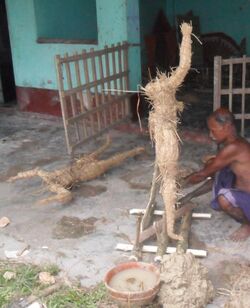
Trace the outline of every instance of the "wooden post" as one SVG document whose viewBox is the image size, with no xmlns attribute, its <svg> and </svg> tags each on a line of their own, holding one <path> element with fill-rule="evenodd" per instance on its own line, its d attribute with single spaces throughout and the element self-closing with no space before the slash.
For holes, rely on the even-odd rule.
<svg viewBox="0 0 250 308">
<path fill-rule="evenodd" d="M 188 248 L 189 232 L 190 232 L 191 222 L 192 210 L 189 210 L 183 217 L 181 223 L 180 230 L 179 234 L 181 235 L 183 239 L 178 241 L 177 246 L 177 250 L 176 248 L 177 253 L 185 253 Z"/>
<path fill-rule="evenodd" d="M 108 46 L 104 45 L 106 46 L 104 48 L 106 49 L 105 56 L 105 64 L 106 78 L 108 78 L 108 83 L 107 81 L 108 89 L 112 89 L 111 88 L 111 83 L 109 77 L 110 79 L 110 66 L 109 55 L 109 51 Z M 112 105 L 109 108 L 109 117 L 110 117 L 109 121 L 110 125 L 113 121 L 112 106 Z M 110 90 L 108 92 L 108 100 L 110 100 L 111 101 L 112 99 Z"/>
<path fill-rule="evenodd" d="M 127 72 L 126 76 L 125 74 L 124 83 L 125 87 L 124 89 L 125 91 L 129 89 L 129 77 L 128 60 L 128 50 L 129 46 L 128 43 L 124 42 L 123 45 L 123 52 L 124 66 L 124 72 Z M 125 112 L 126 116 L 130 114 L 130 103 L 129 98 L 125 98 Z"/>
<path fill-rule="evenodd" d="M 244 54 L 242 61 L 242 92 L 241 103 L 242 111 L 241 128 L 241 136 L 244 137 L 245 131 L 245 103 L 246 85 L 246 57 Z"/>
<path fill-rule="evenodd" d="M 157 163 L 155 162 L 153 177 L 150 192 L 149 199 L 148 203 L 146 207 L 146 211 L 142 219 L 142 230 L 144 230 L 150 226 L 152 224 L 153 214 L 156 205 L 155 200 L 156 193 L 157 187 L 157 181 L 159 174 L 159 169 Z"/>
<path fill-rule="evenodd" d="M 146 207 L 146 211 L 143 217 L 142 222 L 142 230 L 144 230 L 150 226 L 152 224 L 153 214 L 156 205 L 155 201 L 157 186 L 157 180 L 159 175 L 159 171 L 157 163 L 155 161 L 153 176 L 150 192 L 149 202 L 148 203 Z"/>
<path fill-rule="evenodd" d="M 113 50 L 112 51 L 112 70 L 113 68 L 112 72 L 114 76 L 117 74 L 116 61 L 116 50 L 114 44 L 111 45 L 111 46 Z M 115 101 L 115 106 L 114 104 L 115 110 L 115 116 L 116 120 L 119 120 L 119 110 L 118 101 Z M 117 90 L 117 79 L 115 76 L 113 81 L 114 87 L 114 89 Z M 118 92 L 116 90 L 114 93 L 115 98 L 116 97 L 117 97 Z"/>
<path fill-rule="evenodd" d="M 71 89 L 73 88 L 72 77 L 71 69 L 70 64 L 68 61 L 65 61 L 66 79 L 67 77 L 68 89 L 72 90 Z M 74 116 L 76 116 L 76 97 L 75 93 L 71 93 L 73 94 L 70 94 L 70 102 L 72 114 Z M 80 139 L 80 134 L 79 127 L 77 122 L 74 123 L 74 124 L 77 140 L 78 142 Z M 65 59 L 68 58 L 68 53 L 65 54 Z"/>
<path fill-rule="evenodd" d="M 80 70 L 79 61 L 75 61 L 75 63 L 76 79 L 78 87 L 82 86 L 81 85 L 81 77 Z M 83 95 L 82 91 L 79 91 L 78 94 L 80 102 L 80 109 L 81 113 L 87 112 L 86 111 L 86 109 L 84 105 Z M 83 138 L 87 138 L 88 137 L 88 133 L 86 124 L 85 119 L 82 119 L 81 121 L 83 129 Z M 75 54 L 76 58 L 78 55 L 76 52 Z"/>
<path fill-rule="evenodd" d="M 123 72 L 122 67 L 122 50 L 121 45 L 122 44 L 118 43 L 118 72 L 120 76 L 119 79 L 119 86 L 120 92 L 119 92 L 121 95 L 124 88 L 123 83 L 122 70 Z M 121 104 L 121 109 L 122 117 L 124 117 L 126 115 L 125 110 L 125 100 L 123 100 Z"/>
<path fill-rule="evenodd" d="M 141 248 L 142 246 L 139 240 L 140 239 L 141 223 L 142 219 L 142 215 L 140 215 L 137 217 L 136 228 L 136 237 L 132 252 L 132 254 L 130 258 L 130 260 L 134 260 L 137 261 L 141 259 L 142 255 Z"/>
<path fill-rule="evenodd" d="M 216 56 L 215 58 L 214 56 L 214 94 L 213 109 L 215 110 L 220 107 L 221 99 L 220 90 L 221 92 L 221 58 L 220 56 Z"/>
<path fill-rule="evenodd" d="M 95 82 L 94 91 L 95 103 L 98 108 L 100 106 L 99 101 L 98 89 L 97 84 L 97 78 L 96 65 L 95 61 L 96 61 L 94 53 L 94 49 L 92 47 L 90 50 L 93 54 L 93 56 L 91 58 L 91 64 L 93 80 Z M 98 129 L 100 132 L 102 127 L 101 123 L 102 123 L 101 119 L 101 115 L 99 111 L 97 111 L 97 117 Z"/>
<path fill-rule="evenodd" d="M 162 261 L 163 256 L 166 252 L 166 251 L 168 244 L 169 239 L 166 230 L 166 220 L 165 216 L 166 214 L 164 211 L 163 218 L 163 224 L 162 229 L 158 222 L 155 222 L 155 227 L 157 239 L 157 246 L 158 246 L 155 258 L 154 260 L 157 262 L 160 261 Z"/>
<path fill-rule="evenodd" d="M 69 135 L 67 123 L 66 119 L 68 118 L 68 115 L 64 90 L 63 74 L 62 69 L 61 57 L 58 54 L 57 56 L 56 54 L 55 59 L 57 70 L 57 79 L 59 91 L 60 100 L 61 104 L 61 108 L 63 117 L 64 128 L 65 132 L 65 138 L 68 152 L 71 156 L 72 152 L 72 148 L 71 147 Z"/>
<path fill-rule="evenodd" d="M 229 66 L 229 110 L 232 111 L 233 94 L 233 63 L 230 63 Z"/>
<path fill-rule="evenodd" d="M 90 82 L 89 76 L 88 59 L 86 55 L 86 50 L 84 50 L 82 51 L 83 61 L 83 65 L 85 80 L 86 84 L 89 84 Z M 92 109 L 93 108 L 92 103 L 92 98 L 91 93 L 89 88 L 86 89 L 88 102 L 90 108 Z M 94 120 L 92 112 L 90 116 L 91 130 L 91 135 L 94 134 L 95 130 L 94 125 Z"/>
<path fill-rule="evenodd" d="M 105 84 L 103 80 L 104 80 L 103 63 L 102 54 L 99 54 L 98 57 L 99 66 L 100 80 L 101 80 L 100 85 L 102 105 L 105 101 L 105 96 L 104 92 Z M 107 126 L 107 118 L 106 109 L 103 109 L 102 114 L 103 114 L 104 124 L 104 128 L 108 127 Z"/>
</svg>

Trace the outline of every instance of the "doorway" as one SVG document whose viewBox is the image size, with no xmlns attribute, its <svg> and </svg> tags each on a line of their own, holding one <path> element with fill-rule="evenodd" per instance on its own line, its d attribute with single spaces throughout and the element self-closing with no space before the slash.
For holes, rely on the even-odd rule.
<svg viewBox="0 0 250 308">
<path fill-rule="evenodd" d="M 16 104 L 16 96 L 14 76 L 12 59 L 10 43 L 7 16 L 5 1 L 0 1 L 0 104 L 3 105 Z"/>
</svg>

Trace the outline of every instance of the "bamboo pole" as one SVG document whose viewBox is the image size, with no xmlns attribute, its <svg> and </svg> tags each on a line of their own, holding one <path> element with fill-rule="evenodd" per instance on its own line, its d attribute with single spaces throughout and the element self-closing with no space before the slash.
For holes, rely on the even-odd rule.
<svg viewBox="0 0 250 308">
<path fill-rule="evenodd" d="M 188 210 L 193 210 L 196 206 L 194 203 L 190 202 L 193 198 L 200 196 L 210 191 L 212 188 L 213 179 L 209 178 L 205 180 L 203 184 L 199 186 L 189 193 L 180 199 L 178 200 L 177 205 L 179 208 L 174 212 L 175 216 L 175 220 L 179 218 L 185 214 Z M 146 228 L 145 228 L 141 234 L 140 240 L 143 241 L 152 236 L 155 234 L 155 230 L 154 226 L 150 226 Z M 159 224 L 163 224 L 163 217 L 160 221 L 159 219 Z M 153 213 L 155 211 L 152 211 L 152 215 Z"/>
<path fill-rule="evenodd" d="M 136 228 L 136 237 L 132 252 L 132 254 L 129 259 L 132 260 L 136 261 L 141 260 L 142 256 L 142 252 L 141 250 L 142 246 L 139 240 L 140 236 L 141 227 L 142 215 L 140 215 L 137 217 Z"/>
<path fill-rule="evenodd" d="M 148 203 L 146 207 L 146 210 L 144 215 L 142 219 L 142 223 L 141 227 L 143 231 L 144 230 L 150 226 L 152 222 L 153 217 L 153 213 L 155 209 L 156 204 L 155 201 L 157 186 L 157 179 L 159 175 L 159 169 L 157 164 L 155 161 L 153 176 L 150 192 L 150 195 Z"/>
<path fill-rule="evenodd" d="M 155 258 L 154 257 L 155 262 L 161 262 L 163 258 L 163 256 L 166 252 L 169 240 L 166 230 L 166 223 L 165 212 L 163 215 L 163 224 L 162 229 L 158 222 L 155 222 L 155 227 L 157 239 L 157 246 L 158 246 Z"/>
<path fill-rule="evenodd" d="M 192 210 L 189 210 L 183 217 L 181 223 L 181 225 L 179 233 L 182 237 L 183 238 L 179 240 L 177 244 L 176 251 L 176 252 L 180 254 L 186 252 L 188 248 L 188 244 L 189 236 L 191 225 Z"/>
<path fill-rule="evenodd" d="M 86 84 L 88 84 L 90 83 L 89 72 L 88 63 L 88 59 L 86 58 L 87 54 L 86 50 L 84 50 L 82 51 L 83 63 L 84 75 Z M 90 135 L 93 135 L 95 131 L 94 120 L 93 114 L 91 112 L 90 117 L 90 125 L 89 129 L 90 131 Z M 91 109 L 93 108 L 92 103 L 92 96 L 89 88 L 87 88 L 86 91 L 89 108 Z"/>
</svg>

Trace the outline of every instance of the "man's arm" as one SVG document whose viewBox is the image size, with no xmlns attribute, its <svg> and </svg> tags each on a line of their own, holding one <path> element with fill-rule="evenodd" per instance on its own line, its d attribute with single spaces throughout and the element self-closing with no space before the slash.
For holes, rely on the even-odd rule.
<svg viewBox="0 0 250 308">
<path fill-rule="evenodd" d="M 191 174 L 185 179 L 185 183 L 190 184 L 195 184 L 199 183 L 203 181 L 208 177 L 212 176 L 218 171 L 229 165 L 234 161 L 235 161 L 238 151 L 237 146 L 234 144 L 230 144 L 225 147 L 221 150 L 219 152 L 215 157 L 215 158 L 205 165 L 205 167 L 199 171 Z"/>
</svg>

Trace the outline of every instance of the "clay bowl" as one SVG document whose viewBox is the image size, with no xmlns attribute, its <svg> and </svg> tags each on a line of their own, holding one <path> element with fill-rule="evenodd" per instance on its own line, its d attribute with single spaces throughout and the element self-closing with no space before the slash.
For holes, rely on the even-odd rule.
<svg viewBox="0 0 250 308">
<path fill-rule="evenodd" d="M 105 275 L 104 282 L 107 289 L 110 297 L 115 301 L 120 304 L 122 304 L 137 306 L 145 305 L 151 303 L 157 294 L 160 288 L 160 273 L 157 267 L 151 264 L 140 262 L 131 262 L 127 263 L 123 263 L 118 265 L 112 269 Z M 132 283 L 138 279 L 138 283 L 145 285 L 141 290 L 135 289 L 135 291 L 128 290 L 125 286 L 123 289 L 124 284 L 119 285 L 119 282 L 117 285 L 113 282 L 118 276 L 116 275 L 121 275 L 122 273 L 124 281 L 128 281 Z M 137 278 L 133 278 L 133 272 L 137 273 Z M 126 277 L 126 275 L 129 271 L 130 275 Z M 148 280 L 147 284 L 143 284 Z M 147 279 L 143 278 L 147 277 Z"/>
</svg>

